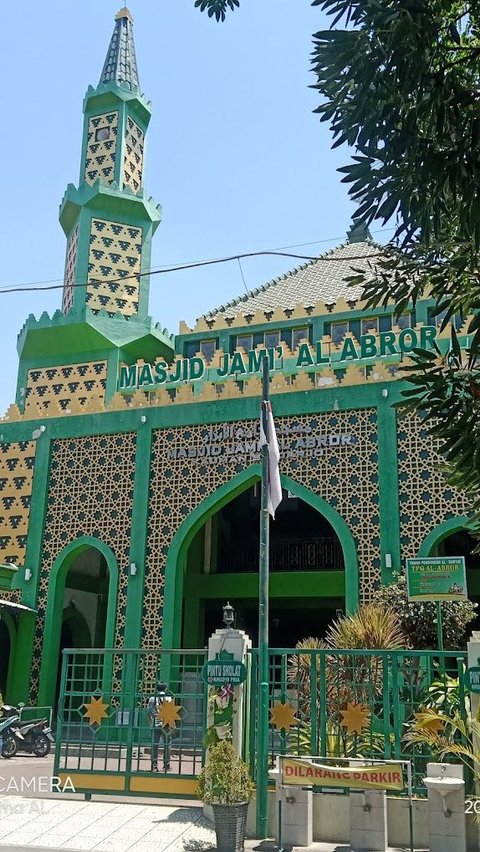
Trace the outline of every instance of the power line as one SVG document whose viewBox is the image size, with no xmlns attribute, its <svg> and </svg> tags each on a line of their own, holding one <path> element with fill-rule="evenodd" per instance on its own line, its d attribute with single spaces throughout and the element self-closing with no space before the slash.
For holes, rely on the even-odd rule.
<svg viewBox="0 0 480 852">
<path fill-rule="evenodd" d="M 236 259 L 240 262 L 240 258 L 268 255 L 282 255 L 283 252 L 293 248 L 298 248 L 329 243 L 339 241 L 343 237 L 334 237 L 326 239 L 318 240 L 278 247 L 272 249 L 245 253 L 225 258 L 218 258 L 153 267 L 148 273 L 137 273 L 115 279 L 103 278 L 99 280 L 105 283 L 116 283 L 132 279 L 139 279 L 144 276 L 184 270 L 210 264 L 221 263 Z M 40 281 L 24 282 L 20 284 L 0 285 L 0 293 L 16 292 L 40 290 L 63 289 L 65 279 L 63 278 L 48 279 Z M 344 260 L 344 258 L 324 257 L 314 257 L 285 254 L 284 256 L 312 261 L 320 259 L 329 261 Z M 395 230 L 390 228 L 370 232 L 374 234 Z M 73 286 L 86 286 L 87 282 L 74 284 Z M 364 259 L 361 257 L 353 257 L 348 260 Z M 42 286 L 58 284 L 58 286 Z"/>
<path fill-rule="evenodd" d="M 249 257 L 270 256 L 280 256 L 307 261 L 345 262 L 346 261 L 365 260 L 367 256 L 363 255 L 345 257 L 323 256 L 311 256 L 294 254 L 287 252 L 269 250 L 243 253 L 215 259 L 195 262 L 156 269 L 145 273 L 136 273 L 111 279 L 105 278 L 92 280 L 88 283 L 105 283 L 109 284 L 120 283 L 134 279 L 139 280 L 144 277 L 175 272 L 212 265 L 227 263 Z M 20 285 L 0 288 L 0 294 L 19 292 L 44 291 L 63 289 L 64 283 L 56 284 L 24 286 Z M 69 284 L 69 287 L 74 288 L 88 286 L 86 282 Z M 368 255 L 368 259 L 379 256 L 382 252 L 375 252 Z"/>
</svg>

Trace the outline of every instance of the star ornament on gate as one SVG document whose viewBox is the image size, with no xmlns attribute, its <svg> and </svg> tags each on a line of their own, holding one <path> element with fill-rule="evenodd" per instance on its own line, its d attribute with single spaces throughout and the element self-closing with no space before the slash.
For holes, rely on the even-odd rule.
<svg viewBox="0 0 480 852">
<path fill-rule="evenodd" d="M 348 702 L 346 709 L 340 711 L 342 717 L 341 726 L 346 729 L 347 733 L 354 733 L 361 734 L 363 728 L 369 728 L 371 714 L 367 707 L 360 703 L 356 703 Z"/>
<path fill-rule="evenodd" d="M 96 725 L 100 726 L 103 719 L 108 717 L 107 710 L 109 705 L 104 702 L 103 697 L 95 698 L 93 695 L 89 702 L 82 705 L 86 710 L 83 717 L 88 719 L 90 725 Z"/>
<path fill-rule="evenodd" d="M 158 707 L 157 713 L 157 717 L 164 727 L 169 726 L 172 731 L 176 728 L 176 723 L 180 721 L 180 713 L 182 706 L 177 704 L 173 701 L 166 701 Z"/>
<path fill-rule="evenodd" d="M 281 729 L 288 731 L 291 727 L 298 724 L 298 720 L 295 716 L 295 710 L 289 703 L 283 702 L 276 702 L 270 711 L 270 721 L 273 726 L 280 730 Z"/>
</svg>

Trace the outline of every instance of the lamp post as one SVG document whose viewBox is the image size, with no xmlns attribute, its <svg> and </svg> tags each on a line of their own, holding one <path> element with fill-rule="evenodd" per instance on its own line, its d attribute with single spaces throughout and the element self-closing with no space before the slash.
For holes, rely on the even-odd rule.
<svg viewBox="0 0 480 852">
<path fill-rule="evenodd" d="M 227 604 L 223 606 L 223 623 L 226 629 L 234 627 L 235 621 L 235 610 L 228 601 Z"/>
</svg>

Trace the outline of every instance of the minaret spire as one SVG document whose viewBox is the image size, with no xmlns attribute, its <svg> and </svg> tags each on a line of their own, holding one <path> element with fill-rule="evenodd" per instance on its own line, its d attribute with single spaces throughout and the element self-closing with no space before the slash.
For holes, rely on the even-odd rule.
<svg viewBox="0 0 480 852">
<path fill-rule="evenodd" d="M 111 39 L 100 79 L 99 85 L 114 82 L 119 86 L 134 90 L 139 90 L 139 82 L 135 48 L 133 36 L 133 19 L 129 10 L 124 6 L 115 16 L 115 27 Z"/>
</svg>

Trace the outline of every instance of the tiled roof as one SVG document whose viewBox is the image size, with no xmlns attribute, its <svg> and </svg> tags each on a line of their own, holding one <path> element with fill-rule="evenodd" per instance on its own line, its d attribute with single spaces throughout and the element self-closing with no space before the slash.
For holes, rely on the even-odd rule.
<svg viewBox="0 0 480 852">
<path fill-rule="evenodd" d="M 289 272 L 284 275 L 205 314 L 207 319 L 220 313 L 226 317 L 233 317 L 239 313 L 254 313 L 258 310 L 273 310 L 278 307 L 294 309 L 298 305 L 313 305 L 318 301 L 322 301 L 326 304 L 332 304 L 342 297 L 347 301 L 354 301 L 362 297 L 362 286 L 349 286 L 345 279 L 353 274 L 353 269 L 366 269 L 370 258 L 373 265 L 374 259 L 382 250 L 382 246 L 371 242 L 357 242 L 344 244 L 314 260 Z"/>
<path fill-rule="evenodd" d="M 136 91 L 139 87 L 139 83 L 136 56 L 133 35 L 133 19 L 128 9 L 124 6 L 115 17 L 116 21 L 99 83 L 100 85 L 112 82 Z"/>
</svg>

